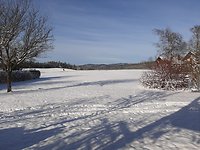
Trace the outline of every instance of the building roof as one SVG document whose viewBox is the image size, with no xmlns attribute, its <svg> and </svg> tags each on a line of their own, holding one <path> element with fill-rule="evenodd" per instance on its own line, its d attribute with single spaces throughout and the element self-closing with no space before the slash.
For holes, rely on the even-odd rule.
<svg viewBox="0 0 200 150">
<path fill-rule="evenodd" d="M 193 52 L 189 52 L 182 60 L 184 61 L 192 57 L 195 57 L 195 54 Z"/>
</svg>

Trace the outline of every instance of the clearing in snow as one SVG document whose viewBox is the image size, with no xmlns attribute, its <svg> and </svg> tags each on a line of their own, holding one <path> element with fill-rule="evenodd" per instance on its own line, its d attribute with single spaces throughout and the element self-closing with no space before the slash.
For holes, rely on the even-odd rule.
<svg viewBox="0 0 200 150">
<path fill-rule="evenodd" d="M 93 71 L 71 71 L 73 70 L 62 71 L 62 69 L 40 69 L 42 74 L 41 78 L 36 80 L 14 83 L 12 93 L 5 93 L 5 85 L 0 85 L 0 150 L 17 149 L 67 149 L 71 150 L 78 149 L 105 149 L 109 150 L 120 149 L 150 149 L 155 150 L 159 149 L 182 150 L 186 149 L 190 150 L 195 149 L 200 149 L 200 94 L 187 91 L 167 91 L 146 89 L 141 86 L 139 80 L 143 70 Z"/>
</svg>

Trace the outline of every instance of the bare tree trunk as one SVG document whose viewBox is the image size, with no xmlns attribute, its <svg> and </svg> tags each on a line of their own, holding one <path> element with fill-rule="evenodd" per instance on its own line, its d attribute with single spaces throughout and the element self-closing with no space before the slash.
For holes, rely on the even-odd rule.
<svg viewBox="0 0 200 150">
<path fill-rule="evenodd" d="M 197 79 L 197 89 L 200 93 L 200 68 L 198 66 Z"/>
<path fill-rule="evenodd" d="M 12 75 L 11 77 L 12 73 L 12 71 L 13 70 L 9 69 L 7 71 L 7 92 L 11 92 L 12 90 L 11 84 L 12 80 Z"/>
</svg>

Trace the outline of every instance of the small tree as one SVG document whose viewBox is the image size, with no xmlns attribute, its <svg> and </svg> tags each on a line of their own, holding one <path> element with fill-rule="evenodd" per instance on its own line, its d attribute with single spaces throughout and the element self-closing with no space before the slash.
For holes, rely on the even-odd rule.
<svg viewBox="0 0 200 150">
<path fill-rule="evenodd" d="M 34 9 L 29 0 L 19 0 L 21 1 L 13 0 L 0 0 L 0 61 L 4 69 L 7 73 L 7 92 L 11 92 L 11 84 L 12 80 L 11 78 L 12 70 L 25 61 L 30 60 L 38 56 L 44 52 L 52 48 L 52 42 L 53 38 L 52 33 L 52 28 L 47 25 L 47 18 L 40 16 L 39 11 Z"/>
<path fill-rule="evenodd" d="M 168 28 L 167 28 L 163 30 L 157 29 L 154 30 L 155 34 L 159 36 L 159 41 L 160 42 L 156 43 L 156 48 L 157 46 L 159 55 L 163 56 L 164 57 L 168 60 L 172 62 L 173 60 L 173 58 L 177 57 L 183 53 L 186 48 L 186 42 L 183 41 L 183 38 L 179 33 L 173 32 Z"/>
<path fill-rule="evenodd" d="M 179 78 L 176 76 L 179 76 L 177 71 L 175 70 L 180 70 L 180 66 L 176 65 L 180 55 L 183 54 L 186 48 L 186 44 L 183 40 L 183 38 L 179 33 L 173 32 L 168 28 L 167 28 L 163 30 L 157 29 L 155 29 L 155 33 L 159 36 L 159 42 L 155 45 L 157 46 L 159 55 L 163 56 L 165 61 L 165 63 L 161 65 L 156 66 L 154 67 L 158 67 L 153 69 L 161 71 L 163 70 L 163 74 L 165 74 L 165 75 L 164 79 L 169 81 L 175 78 Z"/>
</svg>

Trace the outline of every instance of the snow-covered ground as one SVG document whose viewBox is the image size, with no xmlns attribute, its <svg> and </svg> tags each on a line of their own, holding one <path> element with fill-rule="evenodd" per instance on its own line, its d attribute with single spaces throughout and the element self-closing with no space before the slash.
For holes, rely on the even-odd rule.
<svg viewBox="0 0 200 150">
<path fill-rule="evenodd" d="M 14 92 L 6 94 L 5 89 L 5 85 L 0 85 L 0 150 L 18 149 L 45 149 L 49 150 L 66 149 L 72 150 L 79 149 L 105 149 L 109 150 L 122 149 L 149 149 L 156 150 L 161 149 L 178 150 L 176 149 L 185 150 L 200 149 L 200 93 L 195 93 L 188 91 L 166 91 L 146 89 L 140 85 L 139 79 L 143 70 L 98 71 L 75 71 L 69 70 L 63 71 L 60 69 L 41 69 L 42 75 L 40 79 L 29 81 L 14 83 L 13 88 Z"/>
</svg>

